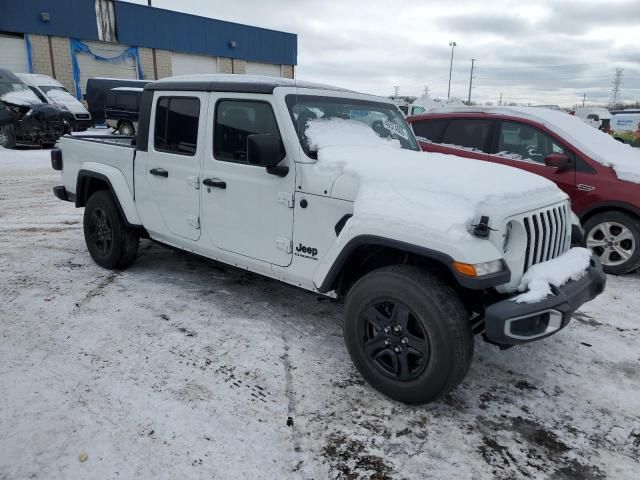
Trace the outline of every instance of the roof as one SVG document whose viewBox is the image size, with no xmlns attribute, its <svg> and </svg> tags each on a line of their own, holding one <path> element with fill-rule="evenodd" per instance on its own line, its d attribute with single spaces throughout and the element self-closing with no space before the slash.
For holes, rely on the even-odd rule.
<svg viewBox="0 0 640 480">
<path fill-rule="evenodd" d="M 16 75 L 26 83 L 31 84 L 38 86 L 62 86 L 60 82 L 54 79 L 49 76 L 42 74 L 18 73 Z"/>
<path fill-rule="evenodd" d="M 475 113 L 493 115 L 501 115 L 521 118 L 539 122 L 545 124 L 546 118 L 545 112 L 551 111 L 569 115 L 568 113 L 561 112 L 557 110 L 540 107 L 508 107 L 510 106 L 498 107 L 466 106 L 464 107 L 448 107 L 432 109 L 425 113 L 414 116 L 416 117 L 446 114 L 473 114 Z"/>
<path fill-rule="evenodd" d="M 276 64 L 297 65 L 297 34 L 257 27 L 120 1 L 113 1 L 118 42 L 125 45 L 152 48 L 203 55 L 233 58 Z M 13 1 L 1 0 L 0 32 L 26 33 L 75 38 L 85 41 L 99 41 L 96 14 L 95 0 L 27 0 Z M 48 21 L 43 21 L 41 16 L 48 13 Z"/>
<path fill-rule="evenodd" d="M 21 83 L 19 84 L 25 83 L 21 80 L 14 74 L 10 71 L 5 69 L 0 68 L 0 83 Z"/>
<path fill-rule="evenodd" d="M 226 74 L 205 74 L 201 75 L 192 75 L 176 76 L 149 83 L 145 86 L 145 90 L 203 91 L 218 91 L 252 93 L 272 93 L 276 87 L 285 87 L 308 88 L 346 92 L 352 92 L 338 87 L 277 77 L 250 75 Z"/>
</svg>

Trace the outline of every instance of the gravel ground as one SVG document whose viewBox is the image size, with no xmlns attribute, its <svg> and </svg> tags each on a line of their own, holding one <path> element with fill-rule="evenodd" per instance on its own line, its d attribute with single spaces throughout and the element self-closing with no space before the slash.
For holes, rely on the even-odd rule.
<svg viewBox="0 0 640 480">
<path fill-rule="evenodd" d="M 640 319 L 640 274 L 609 279 L 607 292 L 578 312 L 569 327 L 554 337 L 503 352 L 477 338 L 474 362 L 464 383 L 440 402 L 422 407 L 408 407 L 384 398 L 364 384 L 350 362 L 341 337 L 342 306 L 284 284 L 144 242 L 133 268 L 112 273 L 95 266 L 87 253 L 81 231 L 82 211 L 52 197 L 51 187 L 61 183 L 59 174 L 48 167 L 48 151 L 28 150 L 13 152 L 0 149 L 0 474 L 0 479 L 281 479 L 439 478 L 474 479 L 552 478 L 563 479 L 636 479 L 640 470 Z"/>
</svg>

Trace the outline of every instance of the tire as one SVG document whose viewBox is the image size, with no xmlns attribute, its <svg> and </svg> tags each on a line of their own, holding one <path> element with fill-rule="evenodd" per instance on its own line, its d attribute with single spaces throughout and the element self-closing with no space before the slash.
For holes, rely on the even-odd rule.
<svg viewBox="0 0 640 480">
<path fill-rule="evenodd" d="M 123 269 L 131 265 L 136 258 L 139 242 L 139 235 L 136 230 L 126 226 L 120 214 L 110 191 L 106 190 L 99 190 L 91 195 L 85 206 L 83 222 L 85 241 L 90 254 L 94 261 L 99 265 L 108 269 Z"/>
<path fill-rule="evenodd" d="M 417 267 L 405 265 L 397 265 L 376 270 L 359 279 L 349 292 L 345 304 L 344 337 L 347 349 L 356 368 L 371 386 L 388 397 L 409 404 L 422 404 L 438 399 L 452 390 L 462 381 L 470 366 L 473 354 L 474 344 L 468 313 L 454 290 L 433 275 Z"/>
<path fill-rule="evenodd" d="M 135 135 L 135 129 L 134 125 L 129 122 L 123 122 L 119 125 L 118 130 L 121 135 L 127 136 L 131 136 Z"/>
<path fill-rule="evenodd" d="M 13 125 L 9 124 L 8 125 L 0 126 L 0 146 L 9 149 L 14 149 L 16 146 L 16 138 L 14 129 Z"/>
<path fill-rule="evenodd" d="M 619 275 L 635 271 L 640 267 L 640 219 L 625 213 L 617 211 L 608 211 L 595 215 L 587 220 L 584 225 L 586 246 L 592 250 L 595 255 L 599 257 L 605 272 L 614 275 Z"/>
</svg>

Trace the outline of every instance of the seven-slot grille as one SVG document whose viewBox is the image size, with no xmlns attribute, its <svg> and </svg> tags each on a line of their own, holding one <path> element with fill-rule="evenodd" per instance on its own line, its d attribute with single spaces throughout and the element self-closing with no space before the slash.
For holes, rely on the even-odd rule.
<svg viewBox="0 0 640 480">
<path fill-rule="evenodd" d="M 568 229 L 571 224 L 567 204 L 540 211 L 523 218 L 523 221 L 527 236 L 526 253 L 524 267 L 524 273 L 533 265 L 556 258 L 567 250 L 570 246 L 570 240 L 568 236 Z"/>
</svg>

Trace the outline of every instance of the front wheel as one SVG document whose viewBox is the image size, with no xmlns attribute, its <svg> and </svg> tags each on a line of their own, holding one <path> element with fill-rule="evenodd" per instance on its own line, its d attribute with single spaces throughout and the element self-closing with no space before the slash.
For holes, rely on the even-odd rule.
<svg viewBox="0 0 640 480">
<path fill-rule="evenodd" d="M 92 194 L 86 204 L 83 221 L 85 241 L 90 254 L 94 261 L 99 265 L 108 269 L 125 268 L 132 264 L 136 257 L 139 243 L 139 234 L 135 229 L 128 227 L 124 222 L 118 210 L 110 190 L 101 190 Z"/>
<path fill-rule="evenodd" d="M 628 273 L 637 270 L 640 266 L 640 220 L 622 212 L 614 211 L 609 211 L 595 215 L 585 222 L 584 227 L 586 235 L 586 245 L 600 260 L 606 273 L 617 275 Z"/>
<path fill-rule="evenodd" d="M 0 146 L 9 149 L 14 149 L 16 146 L 16 138 L 14 129 L 13 125 L 8 125 L 0 126 Z"/>
<path fill-rule="evenodd" d="M 473 340 L 468 313 L 454 290 L 431 274 L 417 267 L 405 265 L 398 265 L 373 271 L 360 279 L 349 292 L 345 304 L 344 336 L 346 345 L 354 365 L 371 386 L 385 395 L 401 402 L 412 404 L 420 404 L 432 401 L 446 394 L 459 384 L 469 369 L 473 353 Z"/>
</svg>

